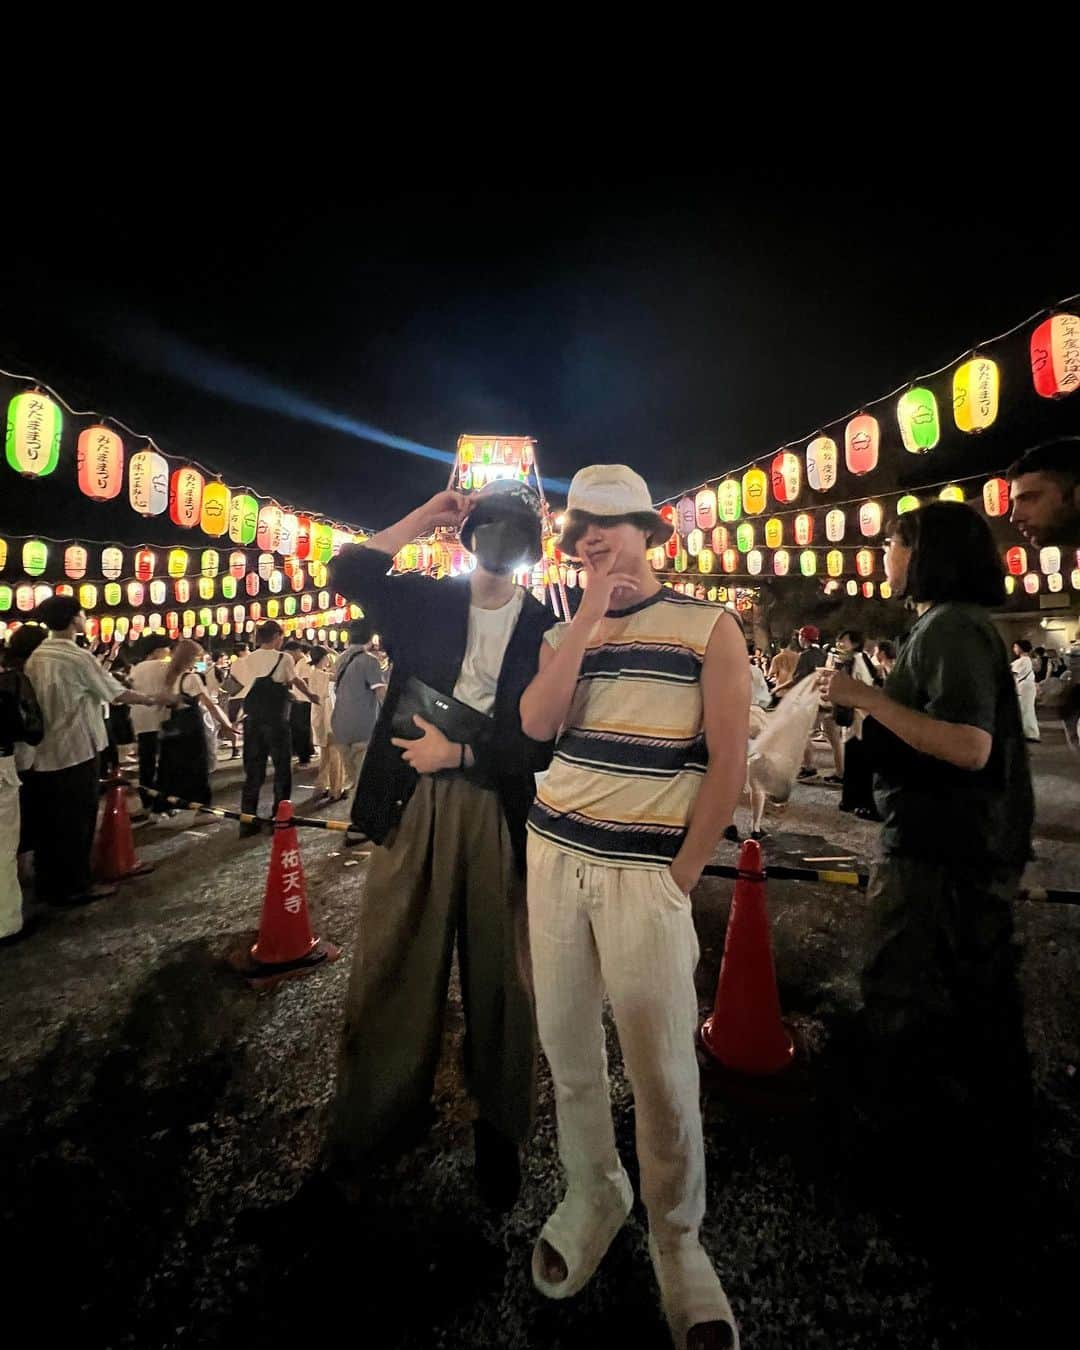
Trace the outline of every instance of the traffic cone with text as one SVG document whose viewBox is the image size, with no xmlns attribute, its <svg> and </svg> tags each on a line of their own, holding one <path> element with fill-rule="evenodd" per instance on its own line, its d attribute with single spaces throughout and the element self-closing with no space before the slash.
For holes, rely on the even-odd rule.
<svg viewBox="0 0 1080 1350">
<path fill-rule="evenodd" d="M 265 987 L 281 980 L 305 974 L 339 957 L 341 949 L 313 935 L 309 916 L 303 868 L 291 802 L 285 800 L 279 804 L 275 818 L 268 875 L 258 935 L 253 945 L 229 956 L 229 964 L 246 978 L 253 987 Z"/>
<path fill-rule="evenodd" d="M 701 1028 L 701 1043 L 722 1068 L 741 1075 L 764 1077 L 781 1073 L 792 1065 L 795 1053 L 793 1040 L 781 1019 L 765 899 L 765 879 L 759 842 L 747 839 L 742 846 L 713 1011 Z"/>
<path fill-rule="evenodd" d="M 127 808 L 124 781 L 117 777 L 109 780 L 106 791 L 105 804 L 92 855 L 92 870 L 95 881 L 101 883 L 114 883 L 147 874 L 153 870 L 153 865 L 139 862 L 134 850 L 133 833 Z"/>
</svg>

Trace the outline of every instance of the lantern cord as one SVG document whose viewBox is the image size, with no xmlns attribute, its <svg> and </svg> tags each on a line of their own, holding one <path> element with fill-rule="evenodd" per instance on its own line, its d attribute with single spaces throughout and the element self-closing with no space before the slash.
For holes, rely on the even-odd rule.
<svg viewBox="0 0 1080 1350">
<path fill-rule="evenodd" d="M 819 424 L 813 431 L 778 445 L 773 453 L 790 450 L 812 439 L 826 428 L 844 422 L 868 409 L 889 401 L 906 391 L 917 381 L 931 379 L 946 372 L 969 356 L 973 352 L 993 345 L 1014 335 L 1038 319 L 1045 317 L 1080 300 L 1080 293 L 1064 297 L 1052 307 L 1039 309 L 1008 329 L 969 348 L 937 369 L 906 380 L 890 392 L 871 400 L 861 403 L 846 413 Z M 688 488 L 656 501 L 656 506 L 674 503 L 684 496 L 708 486 L 708 480 L 703 480 L 694 488 Z M 759 464 L 765 456 L 760 456 L 739 466 L 728 468 L 722 472 L 728 477 L 735 476 Z M 895 495 L 880 492 L 880 496 Z M 955 483 L 965 480 L 948 480 Z"/>
</svg>

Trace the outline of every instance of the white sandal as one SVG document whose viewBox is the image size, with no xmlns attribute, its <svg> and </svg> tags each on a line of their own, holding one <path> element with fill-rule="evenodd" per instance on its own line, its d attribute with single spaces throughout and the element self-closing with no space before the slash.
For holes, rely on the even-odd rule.
<svg viewBox="0 0 1080 1350">
<path fill-rule="evenodd" d="M 727 1322 L 732 1333 L 731 1350 L 739 1350 L 739 1333 L 730 1304 L 708 1254 L 697 1241 L 661 1253 L 650 1232 L 649 1252 L 660 1289 L 662 1303 L 675 1346 L 679 1350 L 685 1350 L 688 1332 L 694 1327 L 710 1323 Z"/>
<path fill-rule="evenodd" d="M 551 1299 L 567 1299 L 578 1293 L 593 1276 L 614 1238 L 626 1221 L 633 1204 L 633 1188 L 624 1170 L 620 1170 L 620 1176 L 608 1203 L 601 1206 L 594 1200 L 586 1200 L 570 1189 L 545 1224 L 532 1253 L 532 1276 L 534 1285 L 540 1293 Z M 567 1278 L 557 1282 L 548 1281 L 545 1274 L 541 1242 L 546 1243 L 557 1252 L 567 1267 Z"/>
</svg>

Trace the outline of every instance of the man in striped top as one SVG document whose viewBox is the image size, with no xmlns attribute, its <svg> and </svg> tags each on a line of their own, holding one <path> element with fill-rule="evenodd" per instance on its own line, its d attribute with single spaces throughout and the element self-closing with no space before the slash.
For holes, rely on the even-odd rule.
<svg viewBox="0 0 1080 1350">
<path fill-rule="evenodd" d="M 528 894 L 530 937 L 540 1037 L 553 1074 L 566 1195 L 542 1230 L 533 1255 L 533 1282 L 549 1298 L 569 1298 L 589 1280 L 631 1208 L 632 1191 L 614 1144 L 600 1010 L 605 991 L 610 999 L 635 1102 L 638 1157 L 650 1230 L 650 1252 L 675 1344 L 680 1347 L 738 1346 L 735 1323 L 722 1286 L 698 1238 L 705 1206 L 705 1173 L 695 1036 L 698 1013 L 693 976 L 699 955 L 689 896 L 730 819 L 745 776 L 749 674 L 742 631 L 727 611 L 661 588 L 645 552 L 665 542 L 672 530 L 653 509 L 645 481 L 625 465 L 586 468 L 574 477 L 560 549 L 583 560 L 586 590 L 574 620 L 548 631 L 538 672 L 521 700 L 523 730 L 540 741 L 559 735 L 553 763 L 529 817 Z"/>
</svg>

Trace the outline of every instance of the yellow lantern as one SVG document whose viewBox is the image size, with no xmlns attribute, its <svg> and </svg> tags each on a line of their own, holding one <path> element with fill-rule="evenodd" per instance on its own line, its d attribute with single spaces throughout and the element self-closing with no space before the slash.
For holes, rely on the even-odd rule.
<svg viewBox="0 0 1080 1350">
<path fill-rule="evenodd" d="M 939 493 L 939 499 L 943 501 L 964 502 L 965 496 L 963 489 L 958 485 L 950 484 L 943 487 Z"/>
<path fill-rule="evenodd" d="M 658 547 L 648 550 L 648 557 L 650 564 L 654 570 L 661 571 L 665 568 L 666 554 L 663 547 Z"/>
<path fill-rule="evenodd" d="M 783 521 L 777 517 L 771 517 L 765 524 L 765 543 L 768 548 L 774 549 L 781 546 L 783 541 Z"/>
<path fill-rule="evenodd" d="M 266 608 L 267 617 L 271 619 L 275 619 L 279 616 L 280 608 L 280 603 L 276 598 L 272 598 L 267 601 Z"/>
<path fill-rule="evenodd" d="M 826 556 L 826 568 L 827 572 L 830 577 L 840 577 L 843 571 L 844 560 L 843 553 L 839 550 L 829 550 Z"/>
<path fill-rule="evenodd" d="M 968 433 L 978 433 L 992 425 L 998 416 L 999 386 L 999 373 L 997 363 L 986 357 L 974 357 L 956 369 L 953 380 L 953 401 L 954 419 L 959 430 Z"/>
<path fill-rule="evenodd" d="M 806 453 L 806 468 L 808 484 L 812 490 L 824 492 L 830 490 L 835 484 L 837 480 L 839 454 L 837 444 L 831 437 L 819 436 L 809 443 Z"/>
<path fill-rule="evenodd" d="M 1016 584 L 1016 577 L 1011 575 L 1006 575 L 1004 579 L 1004 586 L 1006 595 L 1010 596 L 1015 592 Z"/>
<path fill-rule="evenodd" d="M 205 576 L 199 576 L 197 583 L 197 591 L 200 599 L 207 600 L 212 599 L 214 595 L 214 580 Z"/>
<path fill-rule="evenodd" d="M 715 568 L 715 555 L 711 549 L 706 547 L 701 549 L 697 556 L 698 569 L 700 573 L 707 574 L 712 573 Z M 661 549 L 661 557 L 664 556 Z"/>
<path fill-rule="evenodd" d="M 110 616 L 106 615 L 101 618 L 100 625 L 100 634 L 103 642 L 108 643 L 112 641 L 114 630 L 114 619 Z"/>
<path fill-rule="evenodd" d="M 228 487 L 219 481 L 207 483 L 203 491 L 200 521 L 203 532 L 212 537 L 223 537 L 228 530 L 231 505 L 231 493 Z"/>
<path fill-rule="evenodd" d="M 727 479 L 720 483 L 717 494 L 719 515 L 722 522 L 732 523 L 739 519 L 741 512 L 741 494 L 739 482 L 733 479 Z"/>
<path fill-rule="evenodd" d="M 1080 590 L 1080 568 L 1074 568 L 1070 574 L 1070 583 L 1073 589 Z"/>
<path fill-rule="evenodd" d="M 846 524 L 845 512 L 838 508 L 833 508 L 826 513 L 825 522 L 825 529 L 826 537 L 829 542 L 840 542 L 844 539 Z"/>
<path fill-rule="evenodd" d="M 0 571 L 2 571 L 6 565 L 8 553 L 8 545 L 6 540 L 0 537 Z"/>
<path fill-rule="evenodd" d="M 98 597 L 97 592 L 97 588 L 92 584 L 87 583 L 80 586 L 78 596 L 81 607 L 85 610 L 91 610 L 96 606 Z"/>
<path fill-rule="evenodd" d="M 167 562 L 167 572 L 170 577 L 177 578 L 185 576 L 188 566 L 188 553 L 182 549 L 176 548 L 169 551 Z"/>
<path fill-rule="evenodd" d="M 879 590 L 879 594 L 882 599 L 887 600 L 891 598 L 892 594 L 892 589 L 890 584 L 887 580 L 880 582 Z"/>
<path fill-rule="evenodd" d="M 193 610 L 184 610 L 182 614 L 182 627 L 189 630 L 195 627 L 196 620 L 196 616 Z"/>
<path fill-rule="evenodd" d="M 759 468 L 755 467 L 748 470 L 744 475 L 742 481 L 742 506 L 747 515 L 759 515 L 765 510 L 768 500 L 768 479 L 765 473 Z"/>
</svg>

